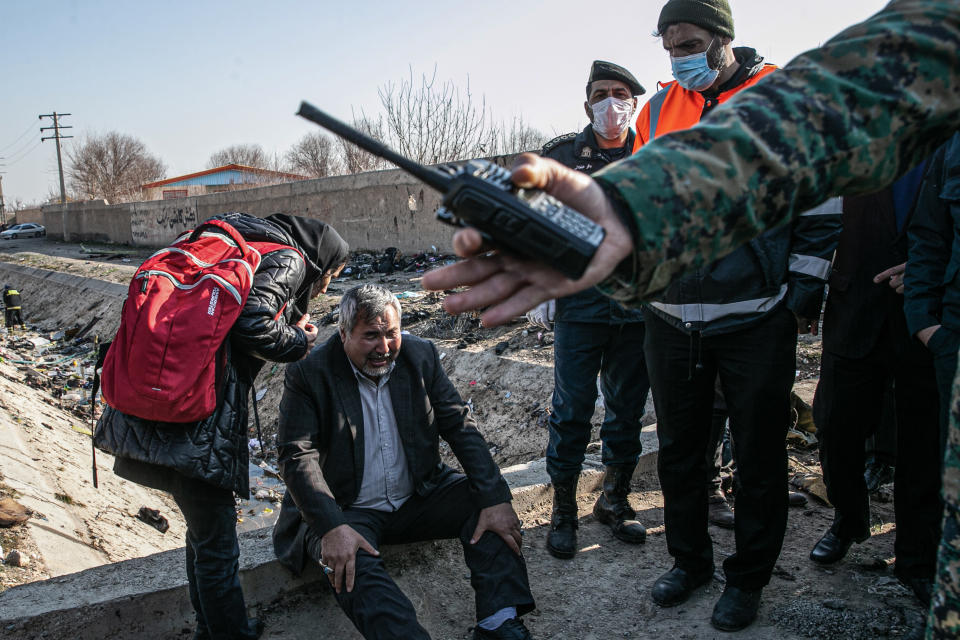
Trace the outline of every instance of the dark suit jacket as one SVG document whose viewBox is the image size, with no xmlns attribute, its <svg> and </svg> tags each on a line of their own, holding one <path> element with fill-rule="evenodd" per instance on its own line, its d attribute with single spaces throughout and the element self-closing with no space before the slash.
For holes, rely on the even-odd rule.
<svg viewBox="0 0 960 640">
<path fill-rule="evenodd" d="M 823 350 L 848 358 L 862 358 L 871 351 L 881 335 L 885 323 L 894 323 L 907 338 L 902 296 L 889 287 L 888 282 L 874 283 L 873 277 L 886 269 L 907 261 L 907 241 L 905 232 L 897 232 L 892 195 L 889 188 L 872 194 L 844 199 L 842 219 L 843 227 L 829 280 L 829 290 L 823 322 Z"/>
<path fill-rule="evenodd" d="M 363 417 L 358 384 L 338 334 L 333 336 L 304 360 L 287 366 L 284 393 L 281 403 L 278 440 L 280 472 L 288 488 L 274 532 L 275 551 L 282 562 L 299 573 L 305 563 L 304 537 L 308 525 L 319 536 L 346 522 L 341 512 L 355 501 L 361 485 L 364 464 Z M 475 493 L 478 509 L 510 501 L 511 495 L 470 412 L 442 369 L 434 343 L 404 334 L 398 359 L 388 384 L 400 436 L 417 495 L 427 495 L 453 470 L 440 461 L 439 436 L 447 441 L 463 467 Z"/>
</svg>

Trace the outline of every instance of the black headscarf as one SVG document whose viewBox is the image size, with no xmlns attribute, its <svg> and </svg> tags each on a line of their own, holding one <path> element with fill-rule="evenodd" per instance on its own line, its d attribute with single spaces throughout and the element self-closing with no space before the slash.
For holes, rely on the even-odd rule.
<svg viewBox="0 0 960 640">
<path fill-rule="evenodd" d="M 317 219 L 278 213 L 265 217 L 268 221 L 281 228 L 295 241 L 307 260 L 308 270 L 304 283 L 310 286 L 325 273 L 348 261 L 349 253 L 349 246 L 336 231 L 333 227 Z M 305 296 L 309 296 L 309 287 L 304 291 L 298 292 L 298 305 L 303 309 L 307 308 Z"/>
</svg>

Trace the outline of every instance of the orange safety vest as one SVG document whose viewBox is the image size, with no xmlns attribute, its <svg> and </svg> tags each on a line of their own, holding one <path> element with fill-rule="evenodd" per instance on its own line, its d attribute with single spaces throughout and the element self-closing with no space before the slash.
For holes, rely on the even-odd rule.
<svg viewBox="0 0 960 640">
<path fill-rule="evenodd" d="M 700 121 L 707 101 L 700 92 L 684 89 L 675 80 L 665 84 L 657 83 L 663 88 L 651 97 L 642 109 L 636 121 L 636 133 L 633 150 L 634 153 L 649 140 L 669 132 L 690 128 Z M 736 93 L 755 84 L 761 79 L 778 68 L 771 64 L 764 64 L 763 68 L 738 86 L 723 92 L 711 100 L 711 105 L 723 103 Z"/>
</svg>

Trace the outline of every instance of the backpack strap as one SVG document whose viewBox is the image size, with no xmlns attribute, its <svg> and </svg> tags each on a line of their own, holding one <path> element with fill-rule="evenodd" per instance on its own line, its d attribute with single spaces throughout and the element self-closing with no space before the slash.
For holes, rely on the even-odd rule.
<svg viewBox="0 0 960 640">
<path fill-rule="evenodd" d="M 100 386 L 100 371 L 104 364 L 106 356 L 112 342 L 99 343 L 99 337 L 95 337 L 95 344 L 98 344 L 97 351 L 97 360 L 94 366 L 94 376 L 91 389 L 91 440 L 92 462 L 92 476 L 94 488 L 98 488 L 98 474 L 96 462 L 96 449 L 94 436 L 96 425 L 96 396 Z"/>
<path fill-rule="evenodd" d="M 230 224 L 222 220 L 214 219 L 210 219 L 201 224 L 190 234 L 189 241 L 194 241 L 199 238 L 205 230 L 216 230 L 226 234 L 229 238 L 235 242 L 241 254 L 241 257 L 245 256 L 249 250 L 247 243 L 240 233 Z"/>
</svg>

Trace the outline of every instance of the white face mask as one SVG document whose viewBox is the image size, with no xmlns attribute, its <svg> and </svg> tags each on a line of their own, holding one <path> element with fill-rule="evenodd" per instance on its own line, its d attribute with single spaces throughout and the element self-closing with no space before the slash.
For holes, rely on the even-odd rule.
<svg viewBox="0 0 960 640">
<path fill-rule="evenodd" d="M 608 140 L 617 140 L 629 126 L 631 117 L 634 109 L 632 100 L 622 100 L 613 97 L 609 97 L 590 106 L 594 117 L 592 124 L 596 134 Z"/>
</svg>

